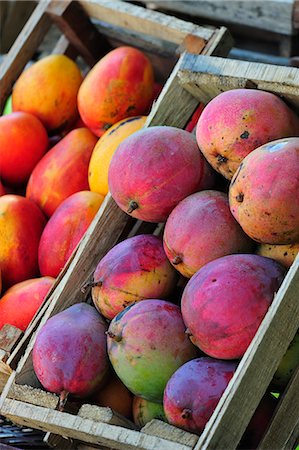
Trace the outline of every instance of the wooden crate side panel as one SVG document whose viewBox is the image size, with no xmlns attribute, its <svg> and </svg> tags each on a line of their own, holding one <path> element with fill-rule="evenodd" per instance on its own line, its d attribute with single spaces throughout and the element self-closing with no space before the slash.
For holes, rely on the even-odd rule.
<svg viewBox="0 0 299 450">
<path fill-rule="evenodd" d="M 299 275 L 299 254 L 289 270 L 254 338 L 248 348 L 227 388 L 221 398 L 214 412 L 194 449 L 196 450 L 225 448 L 235 450 L 253 414 L 272 379 L 277 367 L 299 327 L 299 306 L 298 297 Z"/>
<path fill-rule="evenodd" d="M 10 420 L 20 425 L 30 426 L 81 441 L 94 444 L 101 444 L 117 450 L 134 450 L 138 449 L 143 450 L 191 450 L 193 447 L 173 442 L 161 438 L 118 426 L 98 422 L 88 419 L 84 419 L 78 416 L 20 402 L 16 400 L 6 399 L 2 408 L 2 413 Z"/>
<path fill-rule="evenodd" d="M 135 6 L 129 3 L 116 0 L 112 2 L 108 2 L 104 0 L 98 0 L 95 2 L 88 0 L 80 1 L 82 6 L 90 17 L 108 22 L 113 24 L 119 26 L 156 37 L 179 44 L 181 44 L 187 35 L 191 34 L 202 42 L 203 47 L 208 40 L 212 38 L 215 28 L 202 27 L 158 12 L 150 11 L 145 8 Z"/>
<path fill-rule="evenodd" d="M 155 7 L 164 9 L 167 11 L 176 11 L 185 14 L 221 22 L 248 26 L 282 34 L 289 35 L 294 34 L 293 11 L 294 0 L 266 0 L 268 1 L 258 0 L 251 1 L 245 0 L 221 0 L 223 1 L 203 0 L 173 1 L 158 0 L 150 3 Z"/>
<path fill-rule="evenodd" d="M 205 103 L 209 101 L 216 95 L 224 91 L 237 88 L 249 87 L 270 91 L 283 97 L 299 112 L 299 69 L 292 67 L 276 66 L 264 64 L 213 57 L 208 58 L 201 55 L 197 57 L 193 55 L 186 54 L 183 59 L 181 69 L 178 74 L 181 85 L 199 100 Z"/>
</svg>

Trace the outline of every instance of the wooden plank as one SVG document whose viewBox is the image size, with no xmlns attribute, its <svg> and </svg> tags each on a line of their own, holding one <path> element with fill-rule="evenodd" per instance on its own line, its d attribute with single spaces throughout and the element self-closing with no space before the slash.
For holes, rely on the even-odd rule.
<svg viewBox="0 0 299 450">
<path fill-rule="evenodd" d="M 67 39 L 90 66 L 92 66 L 109 51 L 112 49 L 106 38 L 100 34 L 87 15 L 77 2 L 57 2 L 53 1 L 48 5 L 47 12 L 52 20 L 60 29 L 64 34 Z"/>
<path fill-rule="evenodd" d="M 5 362 L 4 362 L 0 360 L 0 393 L 2 392 L 4 388 L 8 381 L 10 374 L 11 376 L 12 370 Z"/>
<path fill-rule="evenodd" d="M 145 8 L 135 6 L 129 3 L 116 0 L 112 2 L 101 0 L 95 2 L 88 0 L 84 0 L 79 2 L 90 17 L 100 20 L 122 27 L 163 39 L 177 44 L 181 44 L 187 35 L 192 35 L 201 43 L 203 48 L 206 42 L 212 38 L 215 29 L 212 26 L 211 28 L 198 26 L 188 22 L 160 13 L 154 11 L 150 11 Z"/>
<path fill-rule="evenodd" d="M 198 440 L 198 436 L 194 434 L 185 431 L 162 421 L 155 419 L 153 419 L 143 427 L 140 431 L 143 433 L 155 436 L 185 445 L 192 447 L 196 444 Z"/>
<path fill-rule="evenodd" d="M 119 450 L 134 450 L 138 449 L 143 450 L 191 450 L 192 447 L 168 441 L 164 439 L 124 428 L 119 426 L 96 422 L 89 419 L 84 419 L 78 416 L 32 405 L 6 398 L 1 413 L 11 421 L 20 425 L 28 426 L 62 435 L 74 439 L 88 443 L 98 444 L 110 447 Z"/>
<path fill-rule="evenodd" d="M 8 393 L 8 397 L 19 401 L 34 405 L 46 407 L 50 409 L 56 409 L 59 401 L 59 397 L 55 394 L 45 391 L 41 389 L 35 389 L 30 386 L 26 386 L 18 385 L 14 383 Z"/>
<path fill-rule="evenodd" d="M 255 336 L 242 359 L 235 373 L 198 441 L 195 450 L 225 448 L 235 450 L 254 412 L 272 379 L 277 367 L 299 327 L 299 306 L 298 297 L 299 275 L 299 255 L 297 255 L 270 307 Z"/>
<path fill-rule="evenodd" d="M 181 85 L 200 101 L 206 103 L 219 93 L 227 90 L 236 88 L 253 87 L 264 90 L 269 91 L 284 97 L 299 113 L 299 72 L 298 68 L 292 67 L 274 66 L 265 64 L 234 60 L 227 60 L 223 58 L 215 57 L 208 58 L 202 55 L 196 56 L 187 54 L 183 56 L 181 68 L 178 74 Z"/>
<path fill-rule="evenodd" d="M 288 35 L 294 34 L 293 15 L 293 8 L 294 0 L 255 0 L 251 1 L 245 0 L 196 0 L 180 1 L 158 0 L 150 2 L 152 7 L 162 8 L 167 11 L 172 11 L 190 15 L 190 16 L 213 20 L 222 23 L 235 24 L 262 29 Z"/>
<path fill-rule="evenodd" d="M 0 349 L 6 351 L 4 352 L 10 353 L 14 347 L 20 339 L 23 333 L 21 330 L 16 327 L 9 324 L 6 324 L 1 328 L 0 333 Z"/>
<path fill-rule="evenodd" d="M 127 428 L 133 429 L 137 429 L 136 425 L 132 422 L 121 415 L 115 412 L 109 407 L 102 407 L 95 405 L 87 404 L 83 404 L 78 412 L 78 416 L 82 418 L 93 420 L 97 422 L 101 422 L 106 423 L 113 425 L 125 426 Z"/>
<path fill-rule="evenodd" d="M 284 449 L 292 449 L 299 437 L 299 432 L 296 437 L 294 431 L 299 425 L 299 379 L 299 365 L 281 399 L 273 417 L 271 423 L 258 448 L 258 450 L 270 450 L 275 448 Z M 291 443 L 290 440 L 293 434 L 294 439 Z"/>
<path fill-rule="evenodd" d="M 63 54 L 75 60 L 78 55 L 77 51 L 63 34 L 61 36 L 55 45 L 55 46 L 52 52 L 54 54 Z"/>
<path fill-rule="evenodd" d="M 50 27 L 51 21 L 46 13 L 46 9 L 50 1 L 51 0 L 43 0 L 45 1 L 39 2 L 33 13 L 4 59 L 0 67 L 0 83 L 1 87 L 0 94 L 0 111 L 2 111 L 6 99 L 10 93 L 14 82 L 33 55 Z"/>
</svg>

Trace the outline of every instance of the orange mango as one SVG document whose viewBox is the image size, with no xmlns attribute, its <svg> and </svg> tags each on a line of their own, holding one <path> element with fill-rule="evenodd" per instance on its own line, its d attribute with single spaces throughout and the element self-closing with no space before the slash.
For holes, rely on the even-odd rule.
<svg viewBox="0 0 299 450">
<path fill-rule="evenodd" d="M 71 123 L 75 121 L 78 116 L 77 105 L 77 94 L 83 78 L 79 68 L 76 63 L 64 55 L 50 55 L 38 61 L 22 72 L 13 89 L 12 98 L 13 111 L 22 111 L 29 112 L 38 117 L 47 129 L 51 131 L 64 129 Z"/>
<path fill-rule="evenodd" d="M 38 275 L 38 247 L 41 234 L 46 223 L 46 219 L 41 211 L 35 203 L 25 197 L 11 194 L 0 196 L 0 265 L 2 273 L 2 279 L 4 290 L 15 284 Z"/>
<path fill-rule="evenodd" d="M 49 220 L 44 230 L 40 240 L 38 255 L 39 255 L 39 263 L 40 273 L 44 276 L 48 275 L 53 277 L 57 277 L 92 221 L 105 197 L 91 191 L 81 191 L 72 195 L 61 203 Z"/>
<path fill-rule="evenodd" d="M 21 185 L 27 182 L 32 171 L 35 166 L 45 153 L 48 148 L 48 138 L 47 131 L 39 120 L 31 114 L 23 112 L 13 112 L 13 113 L 0 117 L 0 158 L 1 162 L 0 169 L 0 175 L 4 182 L 10 185 L 17 186 Z"/>
<path fill-rule="evenodd" d="M 88 190 L 88 167 L 91 155 L 97 139 L 88 128 L 80 128 L 73 130 L 69 133 L 53 147 L 46 154 L 35 167 L 31 175 L 27 185 L 26 196 L 37 203 L 37 204 L 48 217 L 52 215 L 58 206 L 68 197 L 74 193 L 83 190 Z"/>
<path fill-rule="evenodd" d="M 98 136 L 102 136 L 107 129 L 117 122 L 127 117 L 145 114 L 147 112 L 152 100 L 154 80 L 152 65 L 144 53 L 132 47 L 125 46 L 116 48 L 103 57 L 91 70 L 83 81 L 78 93 L 78 107 L 80 115 L 84 123 Z"/>
<path fill-rule="evenodd" d="M 16 284 L 6 291 L 4 295 L 0 300 L 0 329 L 6 324 L 12 325 L 23 331 L 25 331 L 38 309 L 41 305 L 46 295 L 54 282 L 54 278 L 48 277 L 42 277 L 27 280 Z"/>
<path fill-rule="evenodd" d="M 146 116 L 133 116 L 120 121 L 110 127 L 98 141 L 93 151 L 90 161 L 88 175 L 89 186 L 91 191 L 96 192 L 105 196 L 109 192 L 108 181 L 108 172 L 111 159 L 119 144 L 130 135 L 142 128 L 146 120 Z"/>
</svg>

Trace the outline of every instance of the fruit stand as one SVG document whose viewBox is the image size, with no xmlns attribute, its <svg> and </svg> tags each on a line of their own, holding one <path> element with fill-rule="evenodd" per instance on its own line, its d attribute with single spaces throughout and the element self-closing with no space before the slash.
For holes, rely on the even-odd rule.
<svg viewBox="0 0 299 450">
<path fill-rule="evenodd" d="M 208 422 L 200 436 L 155 419 L 141 427 L 109 408 L 87 403 L 79 405 L 69 400 L 61 411 L 59 396 L 43 389 L 34 371 L 32 355 L 38 333 L 49 319 L 73 305 L 83 302 L 92 303 L 91 294 L 94 273 L 98 263 L 114 246 L 129 238 L 143 234 L 162 236 L 164 224 L 155 222 L 143 222 L 125 213 L 108 193 L 88 229 L 49 291 L 31 323 L 23 333 L 14 327 L 5 326 L 9 343 L 0 340 L 2 364 L 0 371 L 3 390 L 0 399 L 0 413 L 14 423 L 46 432 L 46 441 L 51 447 L 87 449 L 95 448 L 128 450 L 133 449 L 163 450 L 236 449 L 280 362 L 299 328 L 298 288 L 299 284 L 299 255 L 289 269 L 266 314 Z M 45 32 L 53 21 L 64 33 L 52 53 L 66 53 L 75 58 L 80 55 L 90 67 L 110 50 L 111 26 L 117 28 L 111 33 L 126 44 L 133 32 L 138 34 L 138 43 L 150 52 L 159 48 L 162 56 L 165 51 L 164 41 L 170 41 L 177 52 L 173 57 L 176 62 L 159 96 L 153 104 L 143 129 L 162 125 L 184 129 L 199 104 L 206 105 L 219 94 L 234 89 L 252 89 L 270 92 L 281 98 L 298 114 L 299 110 L 299 69 L 236 61 L 225 58 L 231 46 L 231 40 L 226 28 L 202 27 L 123 2 L 114 1 L 112 6 L 104 1 L 40 2 L 0 68 L 1 106 L 24 67 L 40 43 Z M 294 448 L 298 442 L 299 430 L 298 409 L 299 366 L 297 367 L 275 410 L 268 428 L 258 446 L 259 449 Z M 121 28 L 131 32 L 120 33 Z"/>
</svg>

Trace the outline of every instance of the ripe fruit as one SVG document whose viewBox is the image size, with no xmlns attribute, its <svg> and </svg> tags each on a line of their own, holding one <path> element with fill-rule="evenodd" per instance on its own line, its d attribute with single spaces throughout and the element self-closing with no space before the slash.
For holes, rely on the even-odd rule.
<svg viewBox="0 0 299 450">
<path fill-rule="evenodd" d="M 57 131 L 65 128 L 77 119 L 77 93 L 82 81 L 82 76 L 76 63 L 66 56 L 62 55 L 50 55 L 41 59 L 22 72 L 14 86 L 12 96 L 13 111 L 22 111 L 31 113 L 37 117 L 50 132 Z"/>
<path fill-rule="evenodd" d="M 137 235 L 121 242 L 112 248 L 101 260 L 95 269 L 92 296 L 95 306 L 106 318 L 111 319 L 114 317 L 132 302 L 136 302 L 148 298 L 166 298 L 170 295 L 174 288 L 177 277 L 176 273 L 169 262 L 164 251 L 162 243 L 160 239 L 152 235 Z"/>
<path fill-rule="evenodd" d="M 120 144 L 111 161 L 108 174 L 109 188 L 112 196 L 121 209 L 139 219 L 151 222 L 164 222 L 172 210 L 182 199 L 201 188 L 205 188 L 202 184 L 204 173 L 204 159 L 197 146 L 194 136 L 184 130 L 167 126 L 158 126 L 141 130 L 128 137 Z"/>
<path fill-rule="evenodd" d="M 0 197 L 0 265 L 2 273 L 2 281 L 5 289 L 21 281 L 38 276 L 38 247 L 41 234 L 46 223 L 46 219 L 41 211 L 35 203 L 24 197 L 16 195 L 5 195 Z"/>
<path fill-rule="evenodd" d="M 292 244 L 279 245 L 269 244 L 262 244 L 258 246 L 256 253 L 262 256 L 268 257 L 273 259 L 277 261 L 283 265 L 288 268 L 292 265 L 299 251 L 299 242 Z"/>
<path fill-rule="evenodd" d="M 80 115 L 85 124 L 98 136 L 102 136 L 105 131 L 117 122 L 130 116 L 142 115 L 146 113 L 151 102 L 153 94 L 153 69 L 151 64 L 147 57 L 140 51 L 131 47 L 124 46 L 116 48 L 103 57 L 90 71 L 82 83 L 78 93 L 78 106 Z"/>
<path fill-rule="evenodd" d="M 190 279 L 184 290 L 182 298 L 182 315 L 192 342 L 208 355 L 216 358 L 229 359 L 241 358 L 252 340 L 274 297 L 285 275 L 285 268 L 275 261 L 261 256 L 248 254 L 236 254 L 219 258 L 205 265 Z"/>
<path fill-rule="evenodd" d="M 151 402 L 141 397 L 135 396 L 133 400 L 133 407 L 132 405 L 133 412 L 133 416 L 134 422 L 137 426 L 142 427 L 147 423 L 154 419 L 163 420 L 161 421 L 166 421 L 166 419 L 162 403 Z"/>
<path fill-rule="evenodd" d="M 48 138 L 47 133 L 43 125 L 36 117 L 31 114 L 22 112 L 15 112 L 1 117 L 0 118 L 0 158 L 1 162 L 0 169 L 0 175 L 4 182 L 10 185 L 17 186 L 21 185 L 27 182 L 32 171 L 35 166 L 45 153 L 48 147 Z"/>
<path fill-rule="evenodd" d="M 264 145 L 256 149 L 244 159 L 231 182 L 229 190 L 229 199 L 231 212 L 244 230 L 251 238 L 261 243 L 276 244 L 287 244 L 299 242 L 299 181 L 298 177 L 299 169 L 299 138 L 289 138 L 275 141 Z"/>
<path fill-rule="evenodd" d="M 271 93 L 255 89 L 233 89 L 220 94 L 210 101 L 203 111 L 197 124 L 196 135 L 199 147 L 212 166 L 226 178 L 231 179 L 243 159 L 252 151 L 263 144 L 280 138 L 299 135 L 299 120 L 289 107 L 277 96 Z"/>
<path fill-rule="evenodd" d="M 109 192 L 108 181 L 108 170 L 112 157 L 118 146 L 125 138 L 142 128 L 146 120 L 146 116 L 136 116 L 134 117 L 127 118 L 111 126 L 103 135 L 99 140 L 94 148 L 90 161 L 88 172 L 88 178 L 90 190 L 96 192 L 105 196 Z"/>
<path fill-rule="evenodd" d="M 155 299 L 147 299 L 141 302 L 129 306 L 111 321 L 107 334 L 107 345 L 109 357 L 115 371 L 119 377 L 132 393 L 154 402 L 162 402 L 163 394 L 166 383 L 175 370 L 187 361 L 197 356 L 197 349 L 191 343 L 185 333 L 185 327 L 179 307 L 166 301 Z"/>
<path fill-rule="evenodd" d="M 86 231 L 91 223 L 104 199 L 102 195 L 88 191 L 80 191 L 70 196 L 62 202 L 51 217 L 46 225 L 41 237 L 39 245 L 38 254 L 40 273 L 45 276 L 46 275 L 57 277 Z"/>
<path fill-rule="evenodd" d="M 33 347 L 33 366 L 38 379 L 46 390 L 60 394 L 62 407 L 66 397 L 69 393 L 79 397 L 84 397 L 89 395 L 94 391 L 99 388 L 105 377 L 109 368 L 106 350 L 106 341 L 105 332 L 107 327 L 105 322 L 93 307 L 85 303 L 78 303 L 51 317 L 39 331 Z"/>
<path fill-rule="evenodd" d="M 6 291 L 2 298 L 0 300 L 0 329 L 7 323 L 16 327 L 23 331 L 25 331 L 38 309 L 41 305 L 46 295 L 54 282 L 54 278 L 48 277 L 41 277 L 27 280 L 16 284 Z"/>
<path fill-rule="evenodd" d="M 103 407 L 109 407 L 119 414 L 120 414 L 129 419 L 131 419 L 132 415 L 132 408 L 133 396 L 130 392 L 116 375 L 112 375 L 112 376 L 107 384 L 99 390 L 94 393 L 90 399 L 91 402 Z"/>
<path fill-rule="evenodd" d="M 27 184 L 26 196 L 38 204 L 39 206 L 47 216 L 51 216 L 59 205 L 68 197 L 78 191 L 88 190 L 88 167 L 90 158 L 94 147 L 97 141 L 96 137 L 86 128 L 74 129 L 69 133 L 50 150 L 39 162 L 34 169 Z"/>
<path fill-rule="evenodd" d="M 201 357 L 187 362 L 176 371 L 169 380 L 165 388 L 163 404 L 166 417 L 169 423 L 189 431 L 200 434 L 211 416 L 237 367 L 237 362 L 228 361 L 222 361 L 207 357 Z"/>
<path fill-rule="evenodd" d="M 221 192 L 210 190 L 204 190 L 190 195 L 180 202 L 173 210 L 170 214 L 166 222 L 163 239 L 165 253 L 176 269 L 184 276 L 189 278 L 203 266 L 207 263 L 222 256 L 234 253 L 244 253 L 250 251 L 253 247 L 252 242 L 245 234 L 230 212 L 227 195 Z"/>
</svg>

